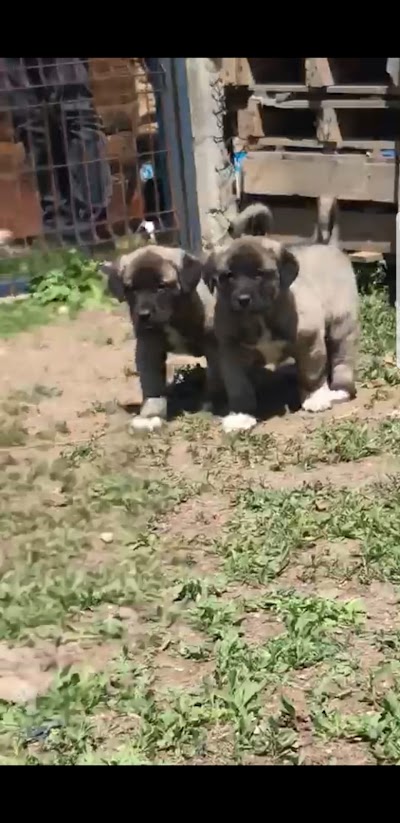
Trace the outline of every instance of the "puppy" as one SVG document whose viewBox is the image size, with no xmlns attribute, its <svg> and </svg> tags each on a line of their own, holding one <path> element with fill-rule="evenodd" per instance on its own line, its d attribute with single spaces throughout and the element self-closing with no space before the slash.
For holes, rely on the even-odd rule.
<svg viewBox="0 0 400 823">
<path fill-rule="evenodd" d="M 206 356 L 208 365 L 207 372 L 210 402 L 221 389 L 213 326 L 213 310 L 215 301 L 201 278 L 202 262 L 181 249 L 150 245 L 123 256 L 116 264 L 103 264 L 103 270 L 108 276 L 108 284 L 111 294 L 121 302 L 127 301 L 136 337 L 136 365 L 142 389 L 143 402 L 139 417 L 134 417 L 131 424 L 134 429 L 153 429 L 161 426 L 167 415 L 166 384 L 166 358 L 168 352 L 191 355 L 197 357 Z"/>
<path fill-rule="evenodd" d="M 203 276 L 212 293 L 216 292 L 215 331 L 219 346 L 220 366 L 228 397 L 230 413 L 223 423 L 225 431 L 248 429 L 255 425 L 256 396 L 246 372 L 246 359 L 259 355 L 265 363 L 277 364 L 292 356 L 297 364 L 303 409 L 313 412 L 329 409 L 333 403 L 345 401 L 355 396 L 355 361 L 358 336 L 358 295 L 355 277 L 349 258 L 334 246 L 317 245 L 286 248 L 276 241 L 267 237 L 242 236 L 230 242 L 224 249 L 214 251 L 206 263 Z"/>
</svg>

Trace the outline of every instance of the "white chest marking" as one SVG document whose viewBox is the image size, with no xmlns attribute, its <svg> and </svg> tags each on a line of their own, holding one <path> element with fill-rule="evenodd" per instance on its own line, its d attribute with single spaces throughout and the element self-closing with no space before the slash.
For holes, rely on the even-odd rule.
<svg viewBox="0 0 400 823">
<path fill-rule="evenodd" d="M 181 334 L 177 330 L 170 326 L 166 326 L 166 333 L 168 345 L 168 350 L 177 354 L 187 354 L 187 344 Z"/>
<path fill-rule="evenodd" d="M 257 343 L 251 346 L 251 347 L 259 352 L 262 356 L 267 366 L 275 366 L 280 364 L 284 358 L 285 354 L 287 355 L 287 342 L 283 340 L 273 340 L 269 330 L 265 329 L 263 334 Z"/>
</svg>

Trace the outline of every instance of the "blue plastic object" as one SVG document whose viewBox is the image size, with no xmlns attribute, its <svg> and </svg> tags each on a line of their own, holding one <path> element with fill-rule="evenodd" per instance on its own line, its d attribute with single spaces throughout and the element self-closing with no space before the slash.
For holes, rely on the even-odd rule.
<svg viewBox="0 0 400 823">
<path fill-rule="evenodd" d="M 146 182 L 149 180 L 154 179 L 154 171 L 153 167 L 151 163 L 144 163 L 140 168 L 140 175 L 142 182 Z"/>
<path fill-rule="evenodd" d="M 0 280 L 0 299 L 11 296 L 15 296 L 28 293 L 29 289 L 29 284 L 27 279 L 23 278 L 14 278 L 16 279 L 4 280 Z"/>
<path fill-rule="evenodd" d="M 236 173 L 239 173 L 241 168 L 242 163 L 246 156 L 247 156 L 247 152 L 243 151 L 239 152 L 237 152 L 233 154 L 234 162 L 234 168 Z"/>
</svg>

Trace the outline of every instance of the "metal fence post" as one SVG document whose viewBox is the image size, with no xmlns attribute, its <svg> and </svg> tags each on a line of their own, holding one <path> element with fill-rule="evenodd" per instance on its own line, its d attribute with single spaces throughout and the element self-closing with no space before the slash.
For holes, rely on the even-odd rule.
<svg viewBox="0 0 400 823">
<path fill-rule="evenodd" d="M 164 70 L 164 88 L 162 96 L 166 142 L 169 150 L 169 157 L 171 184 L 173 202 L 178 215 L 180 227 L 180 242 L 186 249 L 195 253 L 200 253 L 202 246 L 199 213 L 197 199 L 196 173 L 194 161 L 192 132 L 185 58 L 162 58 L 160 60 Z"/>
</svg>

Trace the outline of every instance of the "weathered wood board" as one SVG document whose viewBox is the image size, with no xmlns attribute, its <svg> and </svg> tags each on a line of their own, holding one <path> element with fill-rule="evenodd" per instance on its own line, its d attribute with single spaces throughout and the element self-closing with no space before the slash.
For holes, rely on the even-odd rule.
<svg viewBox="0 0 400 823">
<path fill-rule="evenodd" d="M 248 194 L 259 195 L 277 195 L 315 197 L 328 194 L 344 200 L 360 201 L 373 201 L 385 203 L 395 203 L 397 196 L 397 184 L 395 162 L 387 160 L 376 161 L 363 155 L 345 155 L 287 152 L 259 152 L 248 152 L 242 166 L 242 190 Z"/>
</svg>

